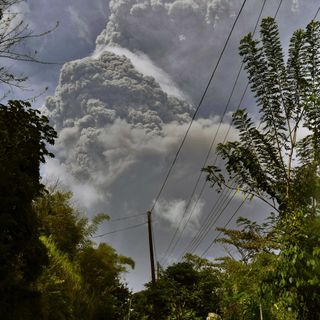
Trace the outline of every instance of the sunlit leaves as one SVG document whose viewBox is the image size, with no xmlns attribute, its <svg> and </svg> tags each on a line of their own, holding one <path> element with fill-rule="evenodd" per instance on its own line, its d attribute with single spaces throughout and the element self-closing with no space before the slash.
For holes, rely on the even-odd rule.
<svg viewBox="0 0 320 320">
<path fill-rule="evenodd" d="M 217 151 L 223 160 L 229 177 L 225 178 L 218 168 L 209 165 L 205 170 L 208 174 L 207 178 L 220 189 L 224 187 L 235 188 L 234 184 L 243 192 L 261 199 L 268 203 L 282 214 L 306 205 L 305 199 L 299 197 L 305 195 L 297 188 L 304 166 L 314 169 L 314 175 L 319 175 L 320 145 L 320 22 L 312 21 L 305 30 L 299 30 L 294 33 L 291 39 L 289 50 L 288 62 L 285 63 L 280 41 L 279 31 L 274 18 L 264 18 L 261 24 L 261 40 L 254 40 L 250 33 L 242 39 L 240 45 L 240 52 L 248 74 L 249 82 L 255 96 L 260 115 L 260 121 L 259 125 L 251 119 L 246 110 L 238 109 L 233 115 L 233 123 L 239 134 L 239 140 L 218 145 Z M 302 133 L 303 126 L 307 128 L 307 135 Z"/>
</svg>

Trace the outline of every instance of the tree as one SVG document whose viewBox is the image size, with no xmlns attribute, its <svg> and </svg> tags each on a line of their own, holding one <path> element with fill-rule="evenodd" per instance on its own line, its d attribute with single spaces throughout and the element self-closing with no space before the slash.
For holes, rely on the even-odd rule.
<svg viewBox="0 0 320 320">
<path fill-rule="evenodd" d="M 256 319 L 262 314 L 264 319 L 280 319 L 278 311 L 276 316 L 273 313 L 273 306 L 279 299 L 273 299 L 271 284 L 275 281 L 274 276 L 277 268 L 276 263 L 277 256 L 275 250 L 283 249 L 278 242 L 279 236 L 273 228 L 273 218 L 262 225 L 244 218 L 239 218 L 237 221 L 239 229 L 216 228 L 224 235 L 216 241 L 228 247 L 229 256 L 217 259 L 219 264 L 215 265 L 220 269 L 223 276 L 221 278 L 221 307 L 223 315 L 223 319 L 241 319 L 245 320 Z"/>
<path fill-rule="evenodd" d="M 230 250 L 230 256 L 220 258 L 218 265 L 223 275 L 221 279 L 221 307 L 224 319 L 257 319 L 261 313 L 264 319 L 276 319 L 280 320 L 297 319 L 317 319 L 319 314 L 317 308 L 319 302 L 320 260 L 319 242 L 320 226 L 320 218 L 306 217 L 298 213 L 295 218 L 290 220 L 287 226 L 282 226 L 283 222 L 274 224 L 270 221 L 261 225 L 247 219 L 239 218 L 238 223 L 240 229 L 217 228 L 225 235 L 217 241 L 229 247 L 236 248 L 236 252 Z"/>
<path fill-rule="evenodd" d="M 71 205 L 72 194 L 69 192 L 63 192 L 50 187 L 48 192 L 43 192 L 33 203 L 33 207 L 41 222 L 40 229 L 41 234 L 52 239 L 58 249 L 71 258 L 75 257 L 79 249 L 87 244 L 89 233 L 93 233 L 99 222 L 110 219 L 107 215 L 100 215 L 100 220 L 92 224 L 90 230 L 88 230 L 88 219 L 79 213 L 75 207 Z"/>
<path fill-rule="evenodd" d="M 91 239 L 101 222 L 110 219 L 106 214 L 98 214 L 91 221 L 80 213 L 71 203 L 71 193 L 49 188 L 48 192 L 44 192 L 33 202 L 33 207 L 40 220 L 41 239 L 48 251 L 49 263 L 36 284 L 42 298 L 42 318 L 48 320 L 81 319 L 86 320 L 111 319 L 122 319 L 128 313 L 130 293 L 128 289 L 120 280 L 121 273 L 126 272 L 127 266 L 134 268 L 134 263 L 132 259 L 120 255 L 110 246 L 105 243 L 95 244 Z"/>
<path fill-rule="evenodd" d="M 182 262 L 171 265 L 165 270 L 161 271 L 160 276 L 155 285 L 151 283 L 146 284 L 146 290 L 136 293 L 133 298 L 133 318 L 140 319 L 203 319 L 207 316 L 209 312 L 219 311 L 219 288 L 220 284 L 219 273 L 208 260 L 187 254 Z"/>
<path fill-rule="evenodd" d="M 274 215 L 271 215 L 266 222 L 260 225 L 256 222 L 243 217 L 237 218 L 237 223 L 240 229 L 217 228 L 218 231 L 224 234 L 224 236 L 217 239 L 216 242 L 236 248 L 236 257 L 243 263 L 247 265 L 260 253 L 270 253 L 281 248 L 279 241 L 280 236 L 274 226 L 276 219 Z"/>
<path fill-rule="evenodd" d="M 50 64 L 47 62 L 41 61 L 37 56 L 37 50 L 30 52 L 23 52 L 20 45 L 27 41 L 29 41 L 34 38 L 38 38 L 46 35 L 58 27 L 58 23 L 54 28 L 39 34 L 34 34 L 27 23 L 22 19 L 20 17 L 21 13 L 19 13 L 16 6 L 23 1 L 20 0 L 0 0 L 0 58 L 12 60 Z M 23 74 L 15 74 L 7 67 L 3 65 L 0 68 L 0 81 L 4 87 L 10 90 L 12 86 L 24 89 L 23 82 L 27 81 L 27 76 Z M 4 96 L 6 94 L 4 89 Z"/>
<path fill-rule="evenodd" d="M 280 241 L 283 247 L 277 258 L 275 266 L 276 272 L 272 280 L 274 285 L 272 287 L 273 294 L 278 297 L 275 306 L 284 313 L 288 313 L 288 310 L 295 315 L 295 319 L 306 319 L 314 320 L 319 319 L 320 315 L 318 306 L 320 302 L 320 253 L 319 246 L 320 224 L 320 216 L 314 217 L 302 212 L 296 212 L 292 218 L 281 222 L 277 227 L 282 236 Z"/>
<path fill-rule="evenodd" d="M 53 144 L 56 133 L 49 124 L 47 118 L 40 115 L 39 111 L 31 109 L 29 103 L 20 101 L 9 101 L 7 105 L 0 105 L 0 225 L 0 313 L 5 318 L 11 318 L 20 319 L 19 309 L 21 313 L 25 302 L 26 310 L 31 306 L 36 294 L 31 288 L 31 285 L 41 273 L 42 267 L 47 261 L 45 248 L 39 239 L 39 222 L 32 208 L 32 201 L 43 191 L 44 187 L 40 182 L 40 163 L 45 161 L 45 156 L 53 156 L 48 150 L 45 143 Z M 27 313 L 32 314 L 32 307 Z M 28 300 L 31 304 L 27 308 Z M 27 319 L 26 315 L 20 318 Z"/>
<path fill-rule="evenodd" d="M 300 30 L 296 31 L 291 39 L 288 62 L 285 64 L 277 27 L 273 18 L 265 18 L 261 24 L 261 41 L 253 40 L 251 33 L 242 39 L 240 47 L 240 53 L 243 57 L 252 91 L 255 95 L 260 114 L 260 124 L 257 128 L 245 109 L 239 109 L 233 115 L 233 122 L 239 133 L 239 141 L 229 142 L 225 144 L 219 144 L 217 151 L 225 161 L 229 178 L 227 181 L 216 166 L 208 166 L 203 170 L 208 173 L 208 179 L 214 183 L 238 190 L 261 199 L 282 215 L 301 209 L 311 210 L 315 214 L 320 197 L 317 187 L 319 176 L 320 140 L 319 90 L 320 70 L 319 66 L 320 60 L 319 52 L 320 48 L 320 23 L 313 21 L 308 25 L 306 31 Z M 309 132 L 303 138 L 299 138 L 303 126 Z M 234 182 L 237 186 L 233 186 L 230 182 Z"/>
<path fill-rule="evenodd" d="M 267 256 L 275 271 L 273 281 L 269 281 L 269 290 L 278 309 L 276 319 L 319 319 L 320 313 L 315 307 L 320 304 L 319 280 L 320 276 L 318 272 L 320 262 L 319 249 L 320 172 L 320 22 L 311 21 L 305 30 L 299 30 L 294 33 L 291 39 L 287 63 L 285 63 L 276 22 L 271 18 L 264 18 L 261 24 L 261 40 L 255 40 L 250 33 L 241 40 L 240 50 L 260 114 L 260 122 L 257 127 L 245 109 L 239 109 L 233 115 L 233 122 L 239 133 L 239 140 L 218 145 L 217 151 L 224 161 L 228 178 L 214 165 L 204 168 L 209 181 L 218 186 L 241 191 L 248 196 L 259 198 L 270 206 L 278 215 L 277 219 L 268 234 L 276 235 L 279 253 L 275 254 L 275 247 L 270 243 L 266 244 L 267 236 L 263 237 L 255 230 L 251 234 L 244 230 L 240 231 L 221 229 L 228 236 L 221 241 L 237 246 L 245 262 L 231 261 L 247 270 L 245 263 L 252 269 L 266 256 L 258 246 L 263 239 Z M 256 277 L 252 276 L 259 283 L 268 285 L 268 281 L 257 272 Z"/>
<path fill-rule="evenodd" d="M 88 247 L 79 252 L 78 259 L 80 270 L 83 280 L 86 285 L 86 291 L 92 302 L 92 308 L 89 319 L 96 320 L 102 320 L 107 318 L 111 320 L 122 319 L 126 316 L 129 308 L 129 300 L 130 296 L 129 291 L 124 284 L 121 283 L 120 278 L 120 274 L 126 271 L 126 266 L 134 267 L 134 263 L 132 259 L 117 254 L 113 248 L 105 243 L 101 243 L 96 247 Z"/>
</svg>

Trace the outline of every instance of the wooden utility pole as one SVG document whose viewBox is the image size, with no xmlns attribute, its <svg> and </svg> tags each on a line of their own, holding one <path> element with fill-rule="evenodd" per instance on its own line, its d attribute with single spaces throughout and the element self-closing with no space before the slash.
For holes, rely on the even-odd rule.
<svg viewBox="0 0 320 320">
<path fill-rule="evenodd" d="M 155 275 L 155 265 L 154 260 L 153 243 L 152 230 L 151 213 L 149 210 L 147 214 L 148 216 L 148 228 L 149 242 L 150 256 L 151 272 L 152 280 L 152 284 L 154 285 L 156 280 Z"/>
</svg>

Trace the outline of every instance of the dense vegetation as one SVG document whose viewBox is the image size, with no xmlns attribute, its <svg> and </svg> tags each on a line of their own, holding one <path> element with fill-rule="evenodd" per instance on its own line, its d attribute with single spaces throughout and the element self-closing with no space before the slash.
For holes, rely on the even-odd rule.
<svg viewBox="0 0 320 320">
<path fill-rule="evenodd" d="M 258 198 L 271 208 L 269 218 L 262 225 L 244 218 L 238 218 L 238 229 L 218 228 L 223 235 L 218 241 L 233 248 L 236 254 L 211 261 L 187 254 L 182 261 L 159 271 L 157 282 L 146 284 L 145 290 L 132 294 L 120 280 L 121 273 L 134 266 L 132 259 L 120 255 L 106 243 L 95 244 L 91 239 L 101 222 L 108 219 L 108 215 L 100 214 L 90 221 L 72 206 L 70 193 L 41 185 L 39 169 L 46 156 L 54 156 L 48 151 L 47 144 L 53 144 L 56 135 L 47 118 L 32 108 L 28 102 L 12 101 L 0 106 L 0 318 L 20 320 L 107 319 L 205 319 L 210 311 L 226 319 L 249 319 L 307 320 L 320 319 L 320 61 L 320 23 L 312 21 L 305 30 L 296 31 L 291 40 L 287 63 L 285 63 L 276 24 L 272 18 L 265 18 L 261 25 L 261 40 L 253 40 L 251 33 L 242 39 L 240 49 L 260 114 L 260 120 L 258 125 L 251 119 L 246 110 L 237 110 L 233 116 L 235 126 L 239 132 L 239 140 L 219 145 L 218 152 L 225 162 L 225 171 L 212 165 L 203 169 L 214 187 L 238 190 L 249 198 Z M 21 81 L 2 68 L 0 80 Z M 0 6 L 0 22 L 5 8 Z M 6 35 L 5 24 L 0 33 Z M 16 1 L 6 1 L 6 7 Z"/>
<path fill-rule="evenodd" d="M 18 101 L 9 101 L 8 105 L 0 105 L 0 138 L 2 142 L 0 151 L 0 193 L 1 197 L 0 208 L 0 235 L 1 239 L 0 254 L 0 313 L 2 319 L 36 319 L 52 319 L 104 319 L 107 314 L 109 319 L 120 319 L 127 313 L 130 292 L 120 281 L 120 274 L 126 270 L 126 266 L 134 267 L 133 261 L 129 258 L 118 255 L 114 249 L 105 243 L 95 244 L 90 239 L 101 222 L 109 217 L 103 214 L 98 215 L 91 221 L 80 215 L 70 203 L 71 194 L 57 190 L 47 191 L 40 182 L 39 167 L 41 162 L 45 162 L 45 156 L 54 156 L 48 152 L 45 142 L 53 144 L 56 133 L 48 123 L 48 119 L 31 108 L 29 103 Z"/>
</svg>

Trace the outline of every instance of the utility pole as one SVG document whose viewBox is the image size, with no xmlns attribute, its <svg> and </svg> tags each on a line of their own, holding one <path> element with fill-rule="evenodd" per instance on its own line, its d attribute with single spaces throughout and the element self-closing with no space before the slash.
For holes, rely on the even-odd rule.
<svg viewBox="0 0 320 320">
<path fill-rule="evenodd" d="M 148 214 L 148 228 L 149 242 L 150 256 L 151 272 L 152 280 L 152 284 L 154 285 L 156 280 L 155 275 L 155 268 L 154 257 L 153 246 L 152 229 L 151 215 L 151 211 L 148 211 L 147 216 Z"/>
</svg>

